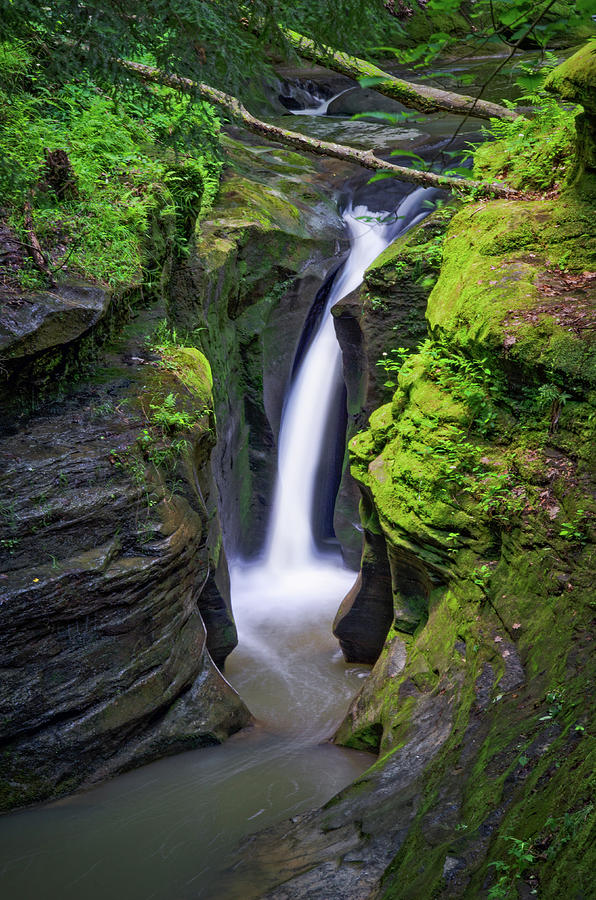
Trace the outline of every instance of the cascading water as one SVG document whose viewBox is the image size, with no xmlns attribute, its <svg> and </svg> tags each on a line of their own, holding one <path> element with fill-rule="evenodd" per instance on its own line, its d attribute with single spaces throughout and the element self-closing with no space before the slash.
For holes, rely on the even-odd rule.
<svg viewBox="0 0 596 900">
<path fill-rule="evenodd" d="M 368 266 L 394 238 L 428 214 L 428 200 L 437 192 L 418 188 L 402 201 L 395 213 L 373 214 L 364 205 L 349 209 L 343 214 L 350 240 L 350 253 L 343 268 L 334 281 L 318 328 L 296 374 L 283 411 L 278 454 L 278 475 L 267 542 L 263 558 L 248 565 L 237 559 L 231 566 L 232 602 L 239 634 L 239 648 L 230 658 L 227 669 L 233 683 L 255 714 L 271 722 L 271 696 L 277 696 L 274 728 L 285 727 L 323 740 L 337 724 L 337 697 L 330 698 L 329 683 L 330 669 L 344 665 L 331 636 L 331 624 L 339 603 L 352 584 L 356 575 L 342 564 L 340 557 L 317 549 L 313 535 L 312 511 L 316 485 L 316 476 L 327 424 L 341 375 L 341 357 L 330 310 L 333 305 L 359 285 Z M 253 670 L 250 657 L 262 659 L 258 692 L 254 694 L 243 672 Z M 322 652 L 313 658 L 313 647 L 320 646 Z M 346 701 L 352 689 L 347 684 Z"/>
<path fill-rule="evenodd" d="M 318 557 L 313 537 L 311 519 L 317 469 L 332 401 L 336 393 L 335 388 L 340 377 L 341 359 L 330 310 L 332 305 L 359 285 L 367 267 L 388 244 L 393 226 L 375 222 L 366 207 L 358 207 L 343 214 L 351 244 L 349 257 L 331 290 L 319 328 L 303 360 L 293 384 L 284 410 L 279 442 L 278 478 L 272 511 L 265 565 L 271 574 L 279 574 L 311 565 Z"/>
<path fill-rule="evenodd" d="M 343 90 L 329 98 L 325 99 L 320 98 L 313 95 L 312 100 L 314 101 L 313 105 L 302 108 L 291 109 L 290 112 L 294 115 L 321 116 L 327 115 L 329 107 L 334 101 L 346 93 L 357 89 L 357 87 L 351 87 Z"/>
<path fill-rule="evenodd" d="M 310 565 L 319 557 L 314 544 L 311 519 L 317 468 L 336 385 L 341 376 L 341 357 L 330 310 L 335 303 L 355 289 L 362 281 L 365 270 L 397 235 L 427 213 L 421 206 L 431 192 L 420 188 L 404 200 L 395 215 L 373 215 L 364 205 L 347 210 L 343 217 L 349 234 L 351 249 L 345 265 L 333 286 L 318 330 L 294 380 L 284 411 L 279 442 L 278 481 L 273 504 L 265 562 L 265 568 L 273 575 Z"/>
</svg>

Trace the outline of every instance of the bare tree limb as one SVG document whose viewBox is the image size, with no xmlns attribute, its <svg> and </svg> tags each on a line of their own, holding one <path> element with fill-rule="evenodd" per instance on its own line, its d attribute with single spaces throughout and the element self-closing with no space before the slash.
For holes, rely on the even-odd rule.
<svg viewBox="0 0 596 900">
<path fill-rule="evenodd" d="M 288 29 L 283 29 L 283 33 L 289 42 L 299 54 L 320 64 L 357 80 L 366 77 L 380 78 L 384 80 L 371 86 L 374 90 L 401 103 L 405 106 L 425 113 L 446 112 L 471 115 L 485 119 L 495 118 L 503 120 L 513 120 L 519 115 L 516 111 L 500 105 L 477 98 L 406 81 L 395 77 L 369 62 L 325 46 L 320 46 L 310 39 Z"/>
<path fill-rule="evenodd" d="M 34 264 L 38 270 L 44 274 L 52 286 L 56 285 L 47 260 L 35 232 L 32 214 L 31 203 L 27 200 L 24 205 L 24 222 L 27 235 L 30 243 L 22 245 L 30 248 L 30 254 Z"/>
<path fill-rule="evenodd" d="M 256 118 L 234 97 L 203 83 L 197 83 L 186 77 L 165 73 L 158 69 L 120 58 L 118 62 L 122 67 L 145 81 L 162 84 L 178 90 L 196 94 L 204 100 L 223 108 L 251 132 L 267 139 L 307 152 L 351 162 L 375 171 L 388 173 L 408 183 L 463 193 L 473 191 L 479 196 L 511 199 L 521 197 L 520 193 L 502 184 L 478 182 L 474 180 L 441 175 L 428 171 L 421 171 L 400 166 L 377 157 L 372 150 L 359 150 L 348 146 L 316 139 L 303 134 L 286 130 Z"/>
</svg>

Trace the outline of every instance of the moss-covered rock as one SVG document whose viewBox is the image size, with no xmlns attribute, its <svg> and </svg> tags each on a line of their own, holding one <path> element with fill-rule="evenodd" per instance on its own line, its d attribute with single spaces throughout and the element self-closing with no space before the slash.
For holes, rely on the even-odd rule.
<svg viewBox="0 0 596 900">
<path fill-rule="evenodd" d="M 319 897 L 334 900 L 351 894 L 357 865 L 359 897 L 400 899 L 538 895 L 542 897 L 591 896 L 595 861 L 593 845 L 594 661 L 591 654 L 596 507 L 594 500 L 594 437 L 596 372 L 594 368 L 594 231 L 589 200 L 569 191 L 556 200 L 468 204 L 453 218 L 444 242 L 441 273 L 427 303 L 430 338 L 402 361 L 393 398 L 370 416 L 369 426 L 350 441 L 352 472 L 363 488 L 362 521 L 366 537 L 361 585 L 366 601 L 370 578 L 366 563 L 371 551 L 389 567 L 394 619 L 374 669 L 339 729 L 337 739 L 351 747 L 380 750 L 379 761 L 362 778 L 320 810 L 255 842 L 240 869 L 245 883 L 268 884 L 271 898 Z M 357 646 L 360 633 L 353 627 L 346 639 Z M 376 629 L 362 617 L 365 640 Z M 266 866 L 274 854 L 276 873 Z"/>
<path fill-rule="evenodd" d="M 578 104 L 583 111 L 576 117 L 576 130 L 577 134 L 575 164 L 568 179 L 586 196 L 596 197 L 596 100 L 596 54 L 594 50 L 594 43 L 590 42 L 554 70 L 549 76 L 545 84 L 545 88 L 567 102 Z"/>
<path fill-rule="evenodd" d="M 545 84 L 546 89 L 557 94 L 565 101 L 581 105 L 588 114 L 596 116 L 596 96 L 595 92 L 596 80 L 596 54 L 594 44 L 588 43 L 552 71 Z"/>
<path fill-rule="evenodd" d="M 591 204 L 574 192 L 568 192 L 556 201 L 522 201 L 467 205 L 454 219 L 445 242 L 445 256 L 440 279 L 429 299 L 427 317 L 432 336 L 437 339 L 448 338 L 450 345 L 471 356 L 496 358 L 520 384 L 551 373 L 560 377 L 562 386 L 593 382 L 595 361 L 592 341 L 594 280 L 590 274 L 596 267 L 596 233 Z"/>
</svg>

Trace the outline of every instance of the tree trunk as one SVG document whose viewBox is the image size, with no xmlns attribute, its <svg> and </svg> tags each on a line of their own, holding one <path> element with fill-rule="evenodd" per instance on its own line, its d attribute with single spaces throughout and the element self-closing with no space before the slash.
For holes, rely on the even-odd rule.
<svg viewBox="0 0 596 900">
<path fill-rule="evenodd" d="M 262 137 L 303 151 L 351 162 L 375 171 L 386 172 L 406 182 L 425 187 L 431 187 L 463 193 L 473 191 L 480 197 L 519 198 L 520 193 L 502 184 L 480 182 L 473 180 L 446 176 L 399 166 L 375 156 L 372 150 L 365 151 L 339 144 L 316 139 L 272 125 L 256 118 L 234 97 L 203 83 L 198 83 L 181 76 L 167 74 L 158 69 L 119 58 L 119 65 L 146 81 L 160 83 L 176 89 L 197 94 L 202 99 L 224 109 L 235 118 L 248 130 Z"/>
<path fill-rule="evenodd" d="M 329 47 L 317 45 L 311 40 L 289 29 L 283 29 L 283 33 L 289 42 L 300 55 L 356 80 L 367 77 L 380 78 L 384 80 L 371 86 L 376 91 L 399 102 L 405 106 L 427 114 L 441 112 L 469 115 L 485 119 L 495 118 L 505 120 L 512 120 L 518 117 L 518 113 L 501 105 L 464 95 L 431 87 L 427 85 L 414 84 L 391 75 L 373 64 Z"/>
<path fill-rule="evenodd" d="M 66 199 L 76 199 L 78 195 L 76 176 L 69 158 L 66 152 L 62 149 L 51 150 L 48 148 L 44 148 L 45 162 L 45 175 L 47 183 L 54 191 L 59 200 Z"/>
</svg>

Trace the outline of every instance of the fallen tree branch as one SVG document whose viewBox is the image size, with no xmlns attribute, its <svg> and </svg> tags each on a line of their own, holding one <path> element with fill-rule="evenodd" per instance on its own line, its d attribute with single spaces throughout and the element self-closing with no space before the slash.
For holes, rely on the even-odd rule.
<svg viewBox="0 0 596 900">
<path fill-rule="evenodd" d="M 503 120 L 513 120 L 519 115 L 516 111 L 500 105 L 477 98 L 406 81 L 389 74 L 373 64 L 329 47 L 317 45 L 314 41 L 289 29 L 282 29 L 284 36 L 300 55 L 356 80 L 367 77 L 384 79 L 378 83 L 371 85 L 372 89 L 401 103 L 405 106 L 425 113 L 446 112 L 471 115 L 485 119 L 495 118 Z"/>
<path fill-rule="evenodd" d="M 35 232 L 32 214 L 32 208 L 30 203 L 27 199 L 24 204 L 24 222 L 26 233 L 30 243 L 22 245 L 29 249 L 32 260 L 37 269 L 44 274 L 52 286 L 56 285 L 48 262 Z"/>
<path fill-rule="evenodd" d="M 520 193 L 502 184 L 481 182 L 474 180 L 441 175 L 428 171 L 421 171 L 400 166 L 377 157 L 372 149 L 367 151 L 331 142 L 322 141 L 299 133 L 286 130 L 256 118 L 234 97 L 203 83 L 198 83 L 188 78 L 163 72 L 153 67 L 119 58 L 118 63 L 125 69 L 146 81 L 162 84 L 178 90 L 197 94 L 202 99 L 224 109 L 239 121 L 249 131 L 262 137 L 303 151 L 351 162 L 378 172 L 386 172 L 410 184 L 464 193 L 474 191 L 478 196 L 511 199 L 521 197 Z"/>
</svg>

